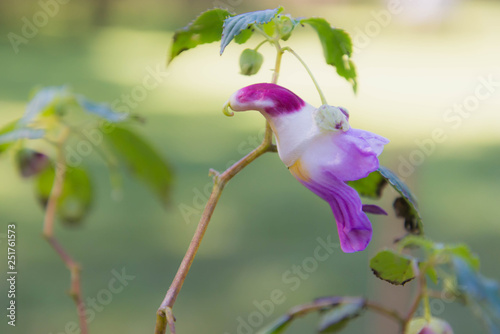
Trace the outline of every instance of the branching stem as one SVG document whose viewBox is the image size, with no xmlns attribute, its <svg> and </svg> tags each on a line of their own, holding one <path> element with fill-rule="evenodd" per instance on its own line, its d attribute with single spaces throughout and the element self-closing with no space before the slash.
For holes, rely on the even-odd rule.
<svg viewBox="0 0 500 334">
<path fill-rule="evenodd" d="M 65 176 L 66 174 L 66 163 L 63 148 L 65 142 L 69 134 L 69 130 L 65 129 L 58 142 L 57 149 L 57 160 L 55 168 L 55 174 L 54 181 L 47 204 L 45 213 L 43 229 L 43 236 L 60 257 L 63 261 L 70 272 L 71 276 L 71 285 L 69 293 L 76 305 L 80 326 L 80 333 L 87 334 L 88 330 L 85 314 L 85 308 L 82 297 L 80 283 L 80 272 L 81 268 L 65 250 L 54 236 L 53 231 L 58 202 L 63 190 Z"/>
<path fill-rule="evenodd" d="M 214 177 L 214 185 L 212 191 L 187 251 L 169 288 L 164 299 L 157 312 L 155 330 L 155 334 L 165 334 L 168 325 L 171 334 L 176 334 L 175 323 L 175 318 L 172 311 L 173 306 L 186 278 L 200 245 L 219 199 L 226 184 L 245 167 L 266 152 L 276 152 L 276 147 L 273 143 L 273 136 L 272 129 L 267 121 L 264 139 L 260 145 L 225 171 L 219 174 L 214 171 L 210 171 L 210 175 Z M 277 40 L 271 39 L 267 35 L 266 40 L 272 43 L 276 47 L 277 53 L 274 72 L 273 71 L 272 83 L 276 84 L 278 80 L 282 56 L 284 52 Z M 257 31 L 265 34 L 262 30 Z"/>
</svg>

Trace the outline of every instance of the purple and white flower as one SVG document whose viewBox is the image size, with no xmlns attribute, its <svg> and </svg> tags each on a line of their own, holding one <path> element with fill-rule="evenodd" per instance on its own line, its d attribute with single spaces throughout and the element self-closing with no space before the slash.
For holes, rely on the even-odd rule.
<svg viewBox="0 0 500 334">
<path fill-rule="evenodd" d="M 378 158 L 388 140 L 370 132 L 351 128 L 349 124 L 349 113 L 343 108 L 326 105 L 316 108 L 307 103 L 288 89 L 274 84 L 261 83 L 245 87 L 234 93 L 226 103 L 225 110 L 227 114 L 230 108 L 235 111 L 257 110 L 268 120 L 276 137 L 279 156 L 297 180 L 317 195 L 329 203 L 336 220 L 342 251 L 353 252 L 364 250 L 371 239 L 372 233 L 371 223 L 363 210 L 363 206 L 358 193 L 346 182 L 363 178 L 380 167 Z"/>
</svg>

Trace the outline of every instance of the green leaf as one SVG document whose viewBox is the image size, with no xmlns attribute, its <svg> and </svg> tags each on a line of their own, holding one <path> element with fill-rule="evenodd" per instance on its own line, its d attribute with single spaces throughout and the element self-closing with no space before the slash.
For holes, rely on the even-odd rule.
<svg viewBox="0 0 500 334">
<path fill-rule="evenodd" d="M 399 179 L 399 178 L 396 174 L 386 167 L 380 166 L 378 171 L 402 197 L 397 199 L 394 203 L 394 206 L 397 216 L 405 219 L 405 226 L 409 232 L 416 234 L 421 234 L 423 230 L 422 220 L 417 207 L 417 202 L 415 197 L 405 183 Z"/>
<path fill-rule="evenodd" d="M 257 334 L 279 334 L 284 332 L 285 330 L 290 324 L 293 319 L 293 317 L 289 315 L 285 315 L 280 318 L 270 325 L 260 330 Z"/>
<path fill-rule="evenodd" d="M 319 333 L 331 333 L 336 332 L 340 330 L 345 327 L 348 322 L 353 319 L 360 315 L 363 310 L 365 306 L 365 301 L 361 298 L 359 298 L 349 303 L 342 303 L 332 309 L 328 311 L 323 315 L 318 329 Z"/>
<path fill-rule="evenodd" d="M 378 172 L 372 172 L 365 178 L 354 181 L 349 181 L 348 185 L 354 188 L 359 194 L 361 196 L 377 199 L 381 197 L 382 191 L 384 187 L 387 183 L 387 180 Z"/>
<path fill-rule="evenodd" d="M 448 245 L 441 251 L 448 252 L 454 256 L 460 258 L 464 261 L 475 270 L 479 270 L 480 266 L 480 261 L 478 256 L 472 252 L 468 246 L 464 244 L 461 244 L 457 245 Z"/>
<path fill-rule="evenodd" d="M 173 38 L 173 41 L 168 62 L 170 62 L 182 52 L 194 48 L 199 45 L 212 42 L 219 41 L 222 35 L 224 20 L 232 15 L 228 10 L 216 8 L 204 12 L 200 15 L 191 23 L 185 27 L 175 31 Z"/>
<path fill-rule="evenodd" d="M 131 173 L 146 184 L 160 199 L 163 204 L 168 203 L 170 189 L 172 181 L 172 172 L 170 167 L 152 146 L 141 137 L 125 127 L 115 126 L 111 132 L 105 134 L 105 138 L 117 155 L 125 162 Z"/>
<path fill-rule="evenodd" d="M 221 42 L 220 55 L 224 52 L 225 47 L 239 34 L 253 24 L 264 24 L 269 22 L 279 13 L 284 9 L 281 7 L 277 7 L 279 8 L 251 12 L 238 15 L 227 18 L 224 22 L 223 26 Z"/>
<path fill-rule="evenodd" d="M 374 274 L 379 278 L 395 285 L 403 285 L 415 278 L 412 266 L 412 259 L 403 255 L 397 253 L 391 250 L 383 250 L 375 255 L 370 262 L 370 266 Z"/>
<path fill-rule="evenodd" d="M 25 126 L 35 120 L 38 116 L 52 114 L 56 112 L 58 108 L 58 104 L 62 101 L 66 102 L 69 100 L 73 100 L 73 95 L 64 85 L 59 87 L 46 87 L 39 90 L 37 92 L 27 105 L 26 110 L 22 118 L 20 119 L 19 124 L 21 126 Z"/>
<path fill-rule="evenodd" d="M 0 135 L 0 145 L 5 145 L 20 139 L 39 139 L 43 137 L 45 133 L 44 129 L 22 128 L 16 129 L 16 128 L 11 131 Z M 1 153 L 2 146 L 0 146 L 0 151 Z"/>
<path fill-rule="evenodd" d="M 96 103 L 91 101 L 80 95 L 76 98 L 78 102 L 83 109 L 85 111 L 89 113 L 94 114 L 112 123 L 121 122 L 128 118 L 129 114 L 121 112 L 117 112 L 112 109 L 111 106 L 105 103 Z"/>
<path fill-rule="evenodd" d="M 80 223 L 88 213 L 90 209 L 93 195 L 93 191 L 91 182 L 87 172 L 84 168 L 69 168 L 65 174 L 62 192 L 57 205 L 57 213 L 64 223 L 75 224 Z M 52 189 L 54 183 L 55 173 L 54 167 L 49 167 L 36 176 L 35 189 L 36 195 L 43 207 L 47 205 Z"/>
<path fill-rule="evenodd" d="M 419 235 L 408 235 L 401 239 L 398 244 L 401 249 L 405 248 L 418 247 L 419 247 L 430 253 L 434 251 L 436 245 L 433 241 L 423 236 Z"/>
<path fill-rule="evenodd" d="M 257 51 L 253 49 L 245 49 L 242 53 L 239 60 L 241 74 L 249 76 L 256 74 L 260 69 L 262 65 L 263 61 L 263 55 Z"/>
<path fill-rule="evenodd" d="M 425 272 L 425 273 L 434 284 L 437 284 L 438 282 L 438 276 L 437 272 L 435 268 L 431 266 L 428 266 Z M 426 266 L 426 263 L 421 263 L 419 267 L 421 269 Z"/>
<path fill-rule="evenodd" d="M 474 314 L 482 317 L 490 333 L 500 333 L 500 284 L 496 281 L 485 277 L 472 267 L 460 257 L 453 258 L 453 264 L 456 275 L 459 292 L 465 296 L 469 305 L 475 308 Z"/>
<path fill-rule="evenodd" d="M 16 128 L 18 121 L 18 119 L 7 124 L 0 128 L 0 138 L 5 134 L 11 132 Z M 13 143 L 11 142 L 5 142 L 7 143 L 0 144 L 0 154 L 7 150 L 10 146 Z"/>
<path fill-rule="evenodd" d="M 355 92 L 357 91 L 356 71 L 354 63 L 352 62 L 350 58 L 352 54 L 352 44 L 350 36 L 343 30 L 331 27 L 329 23 L 325 19 L 319 18 L 306 18 L 299 21 L 303 24 L 309 24 L 317 33 L 321 42 L 326 63 L 335 67 L 338 74 L 349 82 L 350 82 Z"/>
<path fill-rule="evenodd" d="M 242 44 L 246 42 L 252 36 L 253 32 L 250 26 L 248 28 L 242 31 L 242 32 L 235 36 L 234 41 L 238 44 Z"/>
</svg>

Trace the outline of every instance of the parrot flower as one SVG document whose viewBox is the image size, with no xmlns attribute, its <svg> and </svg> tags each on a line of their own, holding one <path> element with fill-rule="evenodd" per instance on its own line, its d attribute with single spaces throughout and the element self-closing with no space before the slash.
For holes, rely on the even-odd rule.
<svg viewBox="0 0 500 334">
<path fill-rule="evenodd" d="M 371 223 L 363 210 L 362 202 L 356 190 L 346 183 L 363 178 L 379 168 L 378 157 L 389 140 L 369 132 L 351 128 L 349 124 L 349 113 L 343 108 L 326 105 L 316 108 L 306 102 L 286 88 L 273 84 L 262 83 L 245 87 L 234 93 L 225 104 L 224 111 L 227 115 L 234 115 L 228 110 L 238 111 L 257 110 L 267 119 L 275 135 L 280 158 L 296 179 L 330 205 L 336 220 L 341 247 L 344 252 L 364 251 L 371 239 L 372 233 Z M 385 213 L 381 208 L 374 209 L 374 206 L 366 206 L 366 211 L 373 213 Z"/>
</svg>

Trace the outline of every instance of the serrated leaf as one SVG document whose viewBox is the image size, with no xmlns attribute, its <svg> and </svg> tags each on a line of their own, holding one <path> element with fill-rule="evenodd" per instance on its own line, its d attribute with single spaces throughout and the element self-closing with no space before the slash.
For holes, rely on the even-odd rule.
<svg viewBox="0 0 500 334">
<path fill-rule="evenodd" d="M 94 114 L 102 118 L 107 120 L 108 122 L 113 123 L 121 122 L 127 119 L 129 115 L 127 113 L 119 112 L 114 111 L 109 104 L 103 103 L 96 103 L 89 100 L 83 96 L 79 95 L 81 96 L 76 97 L 78 102 L 84 111 Z"/>
<path fill-rule="evenodd" d="M 365 307 L 365 303 L 363 299 L 359 298 L 359 299 L 349 303 L 342 303 L 336 306 L 331 310 L 325 312 L 321 319 L 318 329 L 319 333 L 331 333 L 336 332 L 340 330 L 346 326 L 349 321 L 359 316 Z"/>
<path fill-rule="evenodd" d="M 356 71 L 354 63 L 352 62 L 350 58 L 352 54 L 352 42 L 348 33 L 343 30 L 331 27 L 331 26 L 325 19 L 319 18 L 308 18 L 300 20 L 300 23 L 310 25 L 317 33 L 321 42 L 326 63 L 335 67 L 338 74 L 349 82 L 350 82 L 355 92 L 357 91 Z"/>
<path fill-rule="evenodd" d="M 280 13 L 283 9 L 282 7 L 277 7 L 279 8 L 251 12 L 238 15 L 227 18 L 224 22 L 223 26 L 221 42 L 220 55 L 224 52 L 225 47 L 239 34 L 253 24 L 264 24 L 270 22 L 276 15 Z"/>
<path fill-rule="evenodd" d="M 358 193 L 361 196 L 377 199 L 381 197 L 382 191 L 384 187 L 387 183 L 387 180 L 378 172 L 376 171 L 371 173 L 367 177 L 354 181 L 349 181 L 348 185 L 354 188 Z"/>
<path fill-rule="evenodd" d="M 199 45 L 213 42 L 221 40 L 224 21 L 227 17 L 233 16 L 230 12 L 224 9 L 216 8 L 207 11 L 201 14 L 191 23 L 185 27 L 175 31 L 173 38 L 173 41 L 168 62 L 170 62 L 182 52 L 194 48 Z"/>
<path fill-rule="evenodd" d="M 405 226 L 411 233 L 419 234 L 423 232 L 422 220 L 418 209 L 416 199 L 406 184 L 402 181 L 399 178 L 396 174 L 386 167 L 380 166 L 378 171 L 401 196 L 404 203 L 397 198 L 394 204 L 397 216 L 405 218 Z"/>
<path fill-rule="evenodd" d="M 412 259 L 406 256 L 397 253 L 391 250 L 383 250 L 376 254 L 370 261 L 370 266 L 374 274 L 379 278 L 395 285 L 403 285 L 415 278 L 412 266 Z"/>
<path fill-rule="evenodd" d="M 140 136 L 127 128 L 119 126 L 115 126 L 113 130 L 105 135 L 106 140 L 110 145 L 113 151 L 124 161 L 131 173 L 146 184 L 160 199 L 163 204 L 166 204 L 168 201 L 172 179 L 172 172 L 170 167 L 154 148 Z"/>
<path fill-rule="evenodd" d="M 293 317 L 289 315 L 285 315 L 280 318 L 270 325 L 258 331 L 257 334 L 279 334 L 284 332 L 284 331 L 290 324 L 293 319 Z"/>
<path fill-rule="evenodd" d="M 86 170 L 80 167 L 68 169 L 65 174 L 63 188 L 57 206 L 57 213 L 64 223 L 73 224 L 80 223 L 90 210 L 93 194 L 92 184 Z M 43 207 L 47 205 L 52 189 L 54 183 L 55 173 L 54 167 L 49 167 L 36 176 L 35 189 L 36 195 Z"/>
</svg>

